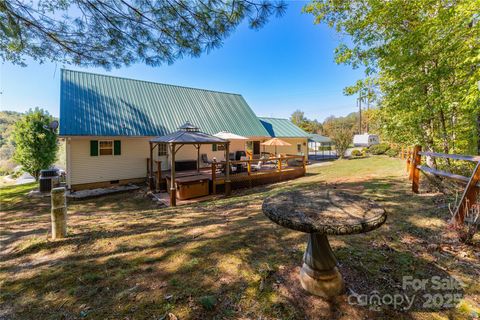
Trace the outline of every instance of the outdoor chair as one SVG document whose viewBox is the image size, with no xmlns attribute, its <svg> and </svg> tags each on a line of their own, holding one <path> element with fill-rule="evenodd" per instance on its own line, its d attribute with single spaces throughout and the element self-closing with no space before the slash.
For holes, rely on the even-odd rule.
<svg viewBox="0 0 480 320">
<path fill-rule="evenodd" d="M 303 164 L 296 159 L 288 159 L 287 161 L 287 165 L 293 167 L 298 167 L 302 165 Z"/>
<path fill-rule="evenodd" d="M 257 165 L 252 165 L 251 168 L 253 171 L 258 171 L 262 169 L 262 161 L 259 161 Z"/>
<path fill-rule="evenodd" d="M 205 164 L 210 164 L 208 165 L 212 164 L 212 161 L 209 160 L 207 154 L 201 154 L 201 161 Z"/>
</svg>

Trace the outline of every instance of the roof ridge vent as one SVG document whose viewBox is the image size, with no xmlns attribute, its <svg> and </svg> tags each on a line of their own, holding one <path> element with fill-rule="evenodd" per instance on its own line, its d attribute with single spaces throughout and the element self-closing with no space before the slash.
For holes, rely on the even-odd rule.
<svg viewBox="0 0 480 320">
<path fill-rule="evenodd" d="M 192 124 L 188 121 L 186 123 L 179 127 L 179 130 L 183 131 L 192 132 L 199 132 L 200 130 L 200 128 Z"/>
</svg>

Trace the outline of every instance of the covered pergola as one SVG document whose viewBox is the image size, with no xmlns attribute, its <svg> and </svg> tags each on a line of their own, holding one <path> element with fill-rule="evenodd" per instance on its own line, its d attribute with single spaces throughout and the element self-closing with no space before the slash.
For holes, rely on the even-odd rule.
<svg viewBox="0 0 480 320">
<path fill-rule="evenodd" d="M 329 148 L 329 155 L 327 156 L 331 157 L 331 147 L 333 143 L 331 139 L 328 137 L 323 136 L 318 134 L 311 134 L 308 140 L 308 142 L 313 144 L 314 145 L 315 157 L 317 157 L 318 146 L 319 144 L 322 148 L 322 155 L 321 153 L 322 158 L 325 158 L 325 151 L 323 147 L 328 146 Z"/>
<path fill-rule="evenodd" d="M 225 194 L 230 196 L 231 190 L 231 184 L 228 167 L 230 167 L 229 152 L 230 142 L 227 140 L 201 132 L 199 128 L 188 122 L 179 128 L 179 130 L 173 133 L 163 136 L 155 137 L 149 141 L 150 146 L 149 181 L 150 189 L 155 191 L 155 181 L 153 173 L 153 150 L 160 144 L 167 144 L 169 147 L 171 172 L 170 177 L 171 181 L 170 186 L 170 205 L 175 207 L 176 203 L 175 168 L 175 154 L 185 145 L 193 145 L 197 151 L 197 172 L 200 172 L 200 146 L 206 144 L 223 144 L 225 147 L 225 158 L 227 171 L 225 169 Z"/>
</svg>

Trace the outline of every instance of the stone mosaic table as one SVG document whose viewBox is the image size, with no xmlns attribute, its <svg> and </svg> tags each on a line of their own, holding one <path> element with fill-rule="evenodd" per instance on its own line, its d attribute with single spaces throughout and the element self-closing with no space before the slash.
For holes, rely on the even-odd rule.
<svg viewBox="0 0 480 320">
<path fill-rule="evenodd" d="M 329 243 L 327 235 L 345 235 L 363 233 L 376 229 L 386 221 L 386 211 L 372 201 L 360 196 L 332 189 L 323 190 L 299 190 L 284 192 L 269 197 L 264 200 L 262 208 L 265 215 L 274 222 L 284 227 L 309 234 L 307 247 L 303 259 L 303 265 L 300 272 L 300 281 L 303 288 L 313 294 L 327 298 L 339 295 L 344 291 L 344 283 L 341 275 L 336 266 L 337 262 Z"/>
</svg>

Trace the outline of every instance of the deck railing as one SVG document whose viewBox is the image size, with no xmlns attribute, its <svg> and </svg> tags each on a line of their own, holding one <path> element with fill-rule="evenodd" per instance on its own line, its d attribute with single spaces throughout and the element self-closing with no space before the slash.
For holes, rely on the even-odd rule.
<svg viewBox="0 0 480 320">
<path fill-rule="evenodd" d="M 409 174 L 409 178 L 412 182 L 412 191 L 415 193 L 419 193 L 420 171 L 438 176 L 443 177 L 457 181 L 466 185 L 458 204 L 457 204 L 453 215 L 455 224 L 463 224 L 465 218 L 471 208 L 475 205 L 477 197 L 480 191 L 480 156 L 470 156 L 466 155 L 450 154 L 431 152 L 426 152 L 422 151 L 421 146 L 416 146 L 412 149 L 402 150 L 401 155 L 402 158 L 406 157 L 407 161 L 407 170 Z M 475 167 L 470 177 L 457 174 L 422 165 L 422 156 L 427 157 L 448 159 L 473 162 L 476 163 Z"/>
<path fill-rule="evenodd" d="M 234 186 L 241 187 L 251 187 L 255 185 L 271 183 L 296 178 L 305 175 L 306 169 L 306 157 L 301 155 L 289 155 L 282 157 L 273 157 L 261 159 L 233 160 L 230 161 L 230 168 L 229 177 L 230 181 Z M 212 183 L 212 193 L 217 193 L 217 186 L 225 184 L 226 174 L 226 164 L 224 160 L 219 162 L 213 162 L 210 167 L 206 167 L 200 168 L 200 172 L 204 174 L 210 174 Z M 154 160 L 154 172 L 150 173 L 150 159 L 147 157 L 147 182 L 153 184 L 154 190 L 159 191 L 163 177 L 161 167 L 161 161 Z"/>
<path fill-rule="evenodd" d="M 261 159 L 234 160 L 230 161 L 230 171 L 229 178 L 233 186 L 240 186 L 251 187 L 255 185 L 262 184 L 272 183 L 294 178 L 305 175 L 306 169 L 306 157 L 301 155 L 289 155 L 282 157 L 273 157 Z M 212 163 L 211 170 L 213 194 L 217 192 L 217 185 L 225 184 L 225 178 L 226 164 L 223 160 L 222 162 Z"/>
</svg>

